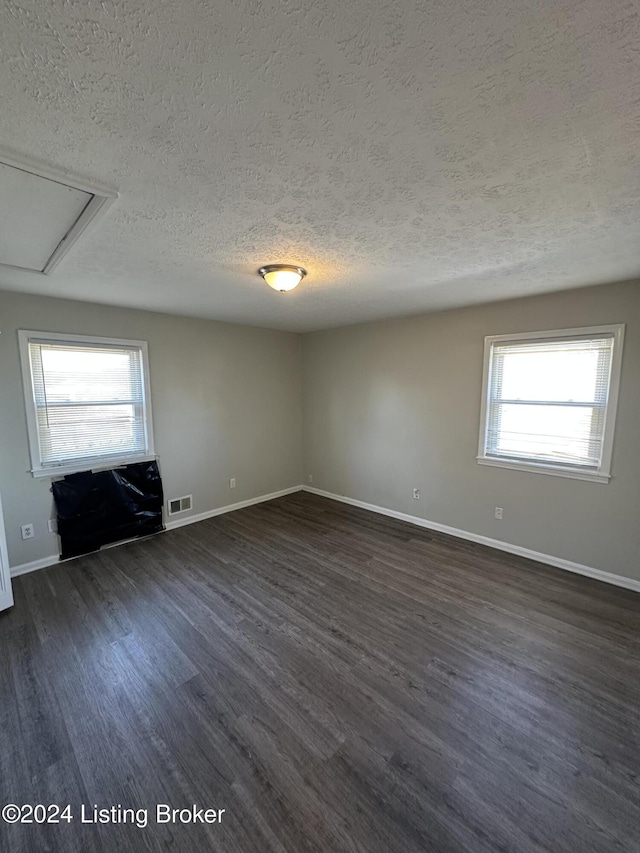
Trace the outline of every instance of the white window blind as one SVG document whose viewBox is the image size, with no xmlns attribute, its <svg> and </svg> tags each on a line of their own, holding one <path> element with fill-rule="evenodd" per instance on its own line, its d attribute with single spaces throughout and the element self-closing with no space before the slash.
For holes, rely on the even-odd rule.
<svg viewBox="0 0 640 853">
<path fill-rule="evenodd" d="M 37 445 L 37 458 L 32 459 L 34 469 L 48 469 L 73 466 L 87 467 L 88 462 L 112 461 L 123 462 L 152 453 L 144 360 L 146 352 L 143 342 L 109 342 L 77 341 L 71 338 L 50 340 L 29 337 L 26 343 L 32 394 L 32 422 L 37 436 L 31 437 L 32 458 Z"/>
<path fill-rule="evenodd" d="M 605 453 L 605 434 L 614 424 L 608 418 L 616 342 L 621 342 L 622 327 L 606 327 L 602 332 L 570 336 L 546 337 L 539 333 L 529 338 L 518 336 L 513 339 L 491 339 L 485 384 L 486 388 L 484 438 L 480 451 L 479 461 L 494 459 L 594 472 L 602 472 Z"/>
</svg>

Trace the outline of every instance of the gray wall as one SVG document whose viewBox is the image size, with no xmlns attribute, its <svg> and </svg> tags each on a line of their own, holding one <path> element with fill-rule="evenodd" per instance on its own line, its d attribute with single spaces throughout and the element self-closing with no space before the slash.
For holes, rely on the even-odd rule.
<svg viewBox="0 0 640 853">
<path fill-rule="evenodd" d="M 57 553 L 57 537 L 47 532 L 47 519 L 53 515 L 49 479 L 36 480 L 31 477 L 17 341 L 18 328 L 148 340 L 155 441 L 167 497 L 194 494 L 194 514 L 300 484 L 301 476 L 300 336 L 222 323 L 12 293 L 0 292 L 0 490 L 4 509 L 10 564 L 14 566 Z M 34 522 L 36 538 L 25 542 L 20 539 L 20 525 Z M 237 488 L 229 490 L 228 478 L 236 477 Z"/>
<path fill-rule="evenodd" d="M 0 292 L 0 479 L 11 565 L 29 562 L 57 552 L 57 537 L 47 532 L 46 521 L 53 513 L 48 481 L 31 478 L 16 331 L 21 328 L 148 340 L 155 435 L 167 496 L 194 493 L 194 514 L 296 485 L 312 473 L 319 488 L 640 580 L 640 283 L 626 283 L 562 293 L 299 336 L 210 321 Z M 607 485 L 480 466 L 476 462 L 484 335 L 619 322 L 627 325 L 611 483 Z M 35 523 L 36 539 L 22 543 L 18 527 L 27 522 Z M 495 505 L 505 507 L 502 523 L 492 518 Z M 423 491 L 419 503 L 410 496 L 414 485 Z M 229 491 L 228 478 L 237 477 L 237 489 Z M 301 452 L 302 419 L 304 423 L 304 466 Z"/>
<path fill-rule="evenodd" d="M 303 442 L 304 482 L 311 473 L 315 487 L 636 579 L 640 577 L 640 284 L 634 282 L 586 289 L 309 334 L 303 338 Z M 487 335 L 615 323 L 627 323 L 611 482 L 606 485 L 538 474 L 481 466 L 476 461 L 481 393 L 483 338 Z M 504 521 L 494 520 L 494 506 L 504 507 Z M 420 502 L 411 498 L 414 485 L 423 491 Z"/>
</svg>

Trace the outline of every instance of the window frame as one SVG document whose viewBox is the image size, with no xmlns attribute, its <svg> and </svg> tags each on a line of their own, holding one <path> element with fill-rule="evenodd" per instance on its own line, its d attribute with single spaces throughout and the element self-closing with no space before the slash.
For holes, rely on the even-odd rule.
<svg viewBox="0 0 640 853">
<path fill-rule="evenodd" d="M 611 464 L 621 371 L 625 324 L 605 325 L 488 336 L 484 338 L 483 376 L 477 463 L 484 465 L 608 484 L 611 477 Z M 488 456 L 486 450 L 488 427 L 489 402 L 488 397 L 491 386 L 492 353 L 494 344 L 519 343 L 529 341 L 573 339 L 596 337 L 603 334 L 611 334 L 613 338 L 613 347 L 608 394 L 605 410 L 601 460 L 598 469 L 589 469 L 568 464 L 555 465 L 550 462 L 537 462 L 532 459 L 519 459 L 508 456 Z"/>
<path fill-rule="evenodd" d="M 157 458 L 155 453 L 148 353 L 148 345 L 146 341 L 83 335 L 25 330 L 18 330 L 19 349 L 22 373 L 28 440 L 31 463 L 30 472 L 34 478 L 56 478 L 68 474 L 91 470 L 108 469 L 138 462 L 151 461 Z M 37 420 L 37 405 L 29 351 L 29 344 L 34 343 L 68 344 L 75 346 L 129 348 L 139 348 L 141 354 L 143 395 L 143 415 L 145 435 L 145 448 L 144 452 L 121 453 L 78 458 L 77 460 L 67 460 L 58 464 L 43 464 L 41 459 Z"/>
</svg>

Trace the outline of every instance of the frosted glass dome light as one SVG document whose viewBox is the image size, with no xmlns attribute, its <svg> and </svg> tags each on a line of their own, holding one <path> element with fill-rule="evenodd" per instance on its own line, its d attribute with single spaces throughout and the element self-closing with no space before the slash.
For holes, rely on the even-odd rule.
<svg viewBox="0 0 640 853">
<path fill-rule="evenodd" d="M 306 274 L 306 270 L 298 266 L 283 264 L 272 264 L 260 268 L 258 272 L 270 287 L 283 293 L 291 290 L 295 288 Z"/>
</svg>

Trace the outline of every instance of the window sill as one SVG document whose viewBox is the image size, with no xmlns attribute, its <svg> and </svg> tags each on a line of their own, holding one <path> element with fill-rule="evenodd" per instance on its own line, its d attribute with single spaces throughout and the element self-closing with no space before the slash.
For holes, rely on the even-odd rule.
<svg viewBox="0 0 640 853">
<path fill-rule="evenodd" d="M 535 473 L 606 484 L 610 481 L 610 475 L 602 472 L 587 471 L 576 468 L 570 468 L 530 462 L 482 456 L 477 456 L 477 462 L 482 465 Z"/>
<path fill-rule="evenodd" d="M 91 471 L 108 470 L 130 464 L 152 461 L 158 458 L 155 454 L 138 454 L 122 457 L 85 459 L 82 462 L 51 467 L 31 469 L 32 476 L 37 479 L 48 478 L 53 480 L 70 474 Z"/>
</svg>

